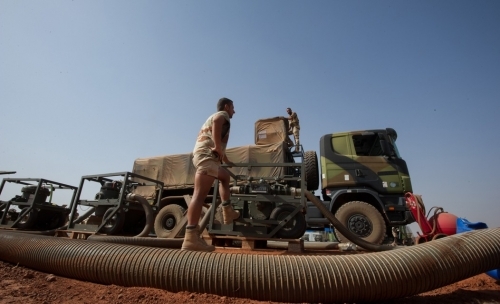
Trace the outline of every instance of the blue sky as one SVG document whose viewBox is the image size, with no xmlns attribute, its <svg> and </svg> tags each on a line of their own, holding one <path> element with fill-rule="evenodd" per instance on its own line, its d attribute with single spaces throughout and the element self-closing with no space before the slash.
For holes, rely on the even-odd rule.
<svg viewBox="0 0 500 304">
<path fill-rule="evenodd" d="M 500 228 L 500 193 L 498 183 L 500 139 L 497 116 L 500 112 L 500 1 L 171 1 L 0 1 L 0 171 L 13 170 L 18 174 L 3 177 L 29 177 L 44 178 L 77 186 L 82 175 L 131 171 L 135 158 L 191 152 L 201 124 L 214 111 L 217 100 L 224 95 L 234 100 L 236 113 L 233 118 L 229 147 L 254 144 L 254 124 L 258 119 L 286 115 L 286 106 L 298 112 L 301 123 L 301 140 L 305 150 L 318 150 L 320 136 L 331 132 L 392 127 L 398 131 L 398 147 L 409 168 L 415 193 L 422 194 L 427 207 L 438 206 L 458 216 Z"/>
</svg>

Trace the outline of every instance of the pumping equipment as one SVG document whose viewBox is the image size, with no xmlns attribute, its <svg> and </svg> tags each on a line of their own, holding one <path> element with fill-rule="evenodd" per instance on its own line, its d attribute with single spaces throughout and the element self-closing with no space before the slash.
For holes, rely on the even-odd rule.
<svg viewBox="0 0 500 304">
<path fill-rule="evenodd" d="M 74 199 L 77 188 L 73 186 L 41 178 L 4 178 L 0 186 L 0 195 L 7 184 L 22 186 L 21 190 L 21 195 L 16 195 L 11 199 L 7 201 L 0 201 L 0 227 L 3 228 L 27 230 L 49 230 L 58 228 L 64 225 L 67 221 L 70 210 L 65 204 L 61 206 L 53 203 L 52 200 L 53 192 L 58 189 L 68 190 L 72 191 L 72 199 Z"/>
<path fill-rule="evenodd" d="M 418 236 L 415 241 L 416 244 L 419 244 L 452 235 L 456 233 L 456 226 L 457 216 L 446 212 L 440 207 L 432 207 L 429 211 L 427 217 L 432 211 L 433 213 L 432 217 L 427 218 L 425 214 L 425 207 L 422 199 L 420 195 L 415 195 L 411 193 L 406 193 L 405 195 L 406 203 L 412 214 L 415 220 L 421 229 L 422 233 L 417 232 Z"/>
<path fill-rule="evenodd" d="M 214 235 L 221 235 L 270 239 L 276 238 L 287 239 L 297 239 L 303 236 L 306 229 L 305 208 L 305 196 L 306 184 L 300 176 L 300 172 L 304 172 L 304 167 L 303 163 L 240 163 L 230 165 L 234 167 L 245 167 L 251 170 L 255 167 L 284 167 L 283 175 L 272 177 L 254 177 L 247 175 L 237 175 L 228 170 L 233 181 L 230 190 L 230 199 L 234 209 L 240 211 L 240 218 L 228 225 L 223 224 L 221 208 L 210 208 L 211 213 L 207 231 Z M 218 180 L 215 185 L 212 205 L 217 206 L 219 202 L 217 195 L 218 185 Z"/>
<path fill-rule="evenodd" d="M 119 172 L 112 173 L 82 176 L 77 194 L 71 205 L 71 210 L 67 231 L 77 231 L 90 232 L 90 234 L 99 233 L 113 235 L 134 235 L 139 233 L 143 236 L 148 235 L 152 229 L 154 219 L 155 205 L 158 205 L 160 198 L 158 193 L 163 187 L 163 183 L 159 181 L 130 172 Z M 99 191 L 92 200 L 82 199 L 82 192 L 86 182 L 91 182 L 100 184 Z M 138 187 L 149 187 L 152 189 L 151 197 L 147 200 L 141 196 L 133 194 Z M 87 207 L 85 214 L 79 216 L 77 207 Z"/>
</svg>

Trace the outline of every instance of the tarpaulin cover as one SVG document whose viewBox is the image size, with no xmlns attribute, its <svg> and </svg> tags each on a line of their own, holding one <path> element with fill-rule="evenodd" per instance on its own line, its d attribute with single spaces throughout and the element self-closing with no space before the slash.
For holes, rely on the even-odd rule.
<svg viewBox="0 0 500 304">
<path fill-rule="evenodd" d="M 287 118 L 281 116 L 277 117 L 262 119 L 256 121 L 255 126 L 255 144 L 258 145 L 277 143 L 282 142 L 286 142 L 293 146 L 293 143 L 289 137 L 288 132 L 289 124 Z"/>
<path fill-rule="evenodd" d="M 195 169 L 192 163 L 192 153 L 183 154 L 168 155 L 146 158 L 139 158 L 134 161 L 133 172 L 140 175 L 164 182 L 164 189 L 180 189 L 193 188 L 194 182 Z M 282 141 L 277 143 L 262 145 L 252 145 L 229 148 L 226 151 L 228 159 L 234 163 L 281 163 L 292 162 L 288 150 L 286 143 Z M 236 175 L 243 175 L 255 177 L 277 177 L 285 175 L 287 167 L 252 167 L 250 168 L 246 167 L 233 167 L 228 169 Z M 155 191 L 152 187 L 138 187 L 135 193 L 148 197 Z"/>
</svg>

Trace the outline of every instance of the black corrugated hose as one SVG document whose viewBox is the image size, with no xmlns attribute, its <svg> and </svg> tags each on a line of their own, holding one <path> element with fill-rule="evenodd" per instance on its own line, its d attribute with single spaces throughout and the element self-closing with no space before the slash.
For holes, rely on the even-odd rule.
<svg viewBox="0 0 500 304">
<path fill-rule="evenodd" d="M 85 241 L 3 231 L 0 235 L 0 259 L 57 275 L 98 283 L 159 288 L 174 292 L 186 291 L 269 301 L 292 302 L 357 302 L 380 301 L 410 296 L 444 286 L 496 268 L 500 268 L 500 227 L 463 233 L 415 246 L 383 252 L 337 256 L 253 255 L 197 252 Z"/>
</svg>

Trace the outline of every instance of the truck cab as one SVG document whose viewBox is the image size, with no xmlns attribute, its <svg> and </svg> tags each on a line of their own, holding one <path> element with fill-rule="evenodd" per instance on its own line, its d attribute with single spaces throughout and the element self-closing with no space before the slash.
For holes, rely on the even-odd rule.
<svg viewBox="0 0 500 304">
<path fill-rule="evenodd" d="M 391 228 L 409 224 L 415 220 L 406 206 L 404 193 L 412 191 L 411 180 L 406 162 L 401 158 L 396 144 L 397 134 L 395 130 L 391 128 L 381 129 L 345 132 L 323 135 L 320 140 L 321 195 L 325 205 L 348 229 L 367 241 L 376 244 L 381 244 L 387 235 L 391 235 Z M 307 220 L 309 227 L 323 227 L 329 224 L 327 220 L 312 203 L 308 201 Z M 336 231 L 337 238 L 341 241 L 348 241 L 345 237 Z"/>
</svg>

